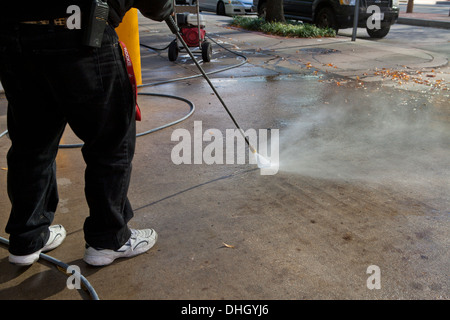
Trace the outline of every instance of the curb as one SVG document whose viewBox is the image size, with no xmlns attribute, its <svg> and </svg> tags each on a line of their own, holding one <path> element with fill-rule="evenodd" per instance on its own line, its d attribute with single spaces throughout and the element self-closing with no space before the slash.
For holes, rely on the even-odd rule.
<svg viewBox="0 0 450 320">
<path fill-rule="evenodd" d="M 397 24 L 402 24 L 418 26 L 425 27 L 442 28 L 446 29 L 450 29 L 450 22 L 446 21 L 432 20 L 419 19 L 409 18 L 403 18 L 399 17 L 397 21 Z"/>
</svg>

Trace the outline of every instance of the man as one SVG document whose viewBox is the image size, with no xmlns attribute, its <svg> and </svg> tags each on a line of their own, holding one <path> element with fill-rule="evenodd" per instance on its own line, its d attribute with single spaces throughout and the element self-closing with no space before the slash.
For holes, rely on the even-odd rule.
<svg viewBox="0 0 450 320">
<path fill-rule="evenodd" d="M 9 262 L 20 265 L 30 265 L 38 260 L 40 253 L 53 249 L 60 245 L 66 236 L 66 230 L 60 225 L 51 226 L 58 201 L 55 160 L 60 139 L 67 123 L 84 143 L 82 153 L 86 164 L 85 179 L 85 194 L 90 212 L 84 224 L 86 247 L 84 259 L 88 264 L 99 266 L 110 264 L 117 258 L 134 256 L 150 249 L 158 239 L 154 229 L 131 230 L 127 224 L 133 216 L 133 210 L 127 197 L 136 138 L 135 117 L 135 97 L 127 72 L 118 38 L 114 28 L 118 26 L 126 12 L 133 7 L 138 8 L 145 17 L 161 22 L 173 12 L 173 0 L 108 0 L 109 10 L 107 21 L 99 47 L 87 45 L 85 37 L 94 0 L 37 0 L 28 2 L 4 1 L 0 4 L 0 77 L 8 102 L 7 126 L 12 145 L 7 156 L 8 168 L 7 189 L 11 204 L 11 212 L 5 231 L 10 234 Z M 66 24 L 75 10 L 68 10 L 69 6 L 80 9 L 81 28 L 72 28 Z"/>
</svg>

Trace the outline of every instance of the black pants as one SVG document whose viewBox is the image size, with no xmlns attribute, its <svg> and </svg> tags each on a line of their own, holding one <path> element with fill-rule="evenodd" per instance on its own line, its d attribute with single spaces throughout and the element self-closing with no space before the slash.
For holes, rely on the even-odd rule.
<svg viewBox="0 0 450 320">
<path fill-rule="evenodd" d="M 17 255 L 25 255 L 41 249 L 49 238 L 48 228 L 53 220 L 58 201 L 55 158 L 57 154 L 59 142 L 67 123 L 84 144 L 81 150 L 86 164 L 85 177 L 85 195 L 90 211 L 84 223 L 85 241 L 93 247 L 117 249 L 125 243 L 130 236 L 130 231 L 127 225 L 133 214 L 127 195 L 131 172 L 131 164 L 134 153 L 136 136 L 134 95 L 129 81 L 117 35 L 112 27 L 107 26 L 103 39 L 102 47 L 98 49 L 86 47 L 81 44 L 82 30 L 71 30 L 61 27 L 19 24 L 0 27 L 0 77 L 8 102 L 7 125 L 12 144 L 7 156 L 8 169 L 7 188 L 12 207 L 6 230 L 10 235 L 10 253 Z"/>
</svg>

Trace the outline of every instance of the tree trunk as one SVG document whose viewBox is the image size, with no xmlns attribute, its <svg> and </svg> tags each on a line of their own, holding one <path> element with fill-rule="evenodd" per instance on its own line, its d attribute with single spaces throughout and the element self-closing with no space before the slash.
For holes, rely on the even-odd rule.
<svg viewBox="0 0 450 320">
<path fill-rule="evenodd" d="M 406 13 L 413 13 L 414 0 L 408 0 L 406 11 Z"/>
<path fill-rule="evenodd" d="M 283 5 L 283 0 L 267 0 L 266 15 L 266 16 L 265 20 L 269 22 L 285 22 L 284 12 Z"/>
</svg>

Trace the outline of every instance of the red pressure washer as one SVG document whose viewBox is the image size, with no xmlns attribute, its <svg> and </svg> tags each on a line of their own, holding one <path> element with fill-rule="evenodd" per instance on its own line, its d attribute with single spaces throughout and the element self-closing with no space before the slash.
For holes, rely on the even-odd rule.
<svg viewBox="0 0 450 320">
<path fill-rule="evenodd" d="M 198 48 L 198 50 L 191 50 L 191 52 L 201 52 L 203 62 L 210 62 L 212 54 L 212 46 L 210 42 L 205 40 L 206 31 L 205 28 L 205 22 L 202 16 L 199 12 L 199 4 L 197 0 L 195 5 L 175 5 L 175 12 L 180 11 L 184 11 L 186 12 L 176 13 L 174 17 L 175 22 L 180 30 L 180 34 L 187 46 L 193 48 Z M 176 37 L 170 44 L 168 50 L 168 57 L 170 61 L 175 61 L 177 58 L 179 53 L 184 47 L 179 45 Z"/>
</svg>

